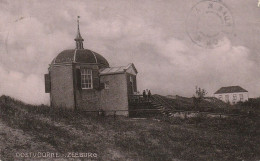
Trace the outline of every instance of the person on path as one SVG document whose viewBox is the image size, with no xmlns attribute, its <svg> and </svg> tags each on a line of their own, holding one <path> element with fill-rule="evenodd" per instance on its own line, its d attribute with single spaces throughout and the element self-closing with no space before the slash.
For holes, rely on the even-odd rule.
<svg viewBox="0 0 260 161">
<path fill-rule="evenodd" d="M 148 94 L 148 101 L 152 100 L 151 99 L 151 91 L 149 89 Z"/>
<path fill-rule="evenodd" d="M 146 93 L 146 92 L 147 91 L 143 90 L 143 97 L 145 101 L 147 96 Z"/>
</svg>

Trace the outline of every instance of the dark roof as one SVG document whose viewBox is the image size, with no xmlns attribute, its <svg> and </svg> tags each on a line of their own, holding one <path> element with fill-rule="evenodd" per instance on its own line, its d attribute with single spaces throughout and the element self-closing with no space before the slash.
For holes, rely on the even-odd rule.
<svg viewBox="0 0 260 161">
<path fill-rule="evenodd" d="M 128 69 L 131 67 L 133 67 L 133 68 L 137 74 L 137 71 L 133 63 L 131 63 L 126 66 L 116 67 L 106 68 L 100 69 L 100 75 L 104 75 L 115 74 L 125 73 L 127 70 Z"/>
<path fill-rule="evenodd" d="M 87 49 L 68 49 L 70 50 L 65 50 L 58 54 L 56 58 L 53 60 L 51 64 L 69 63 L 75 62 L 76 63 L 81 63 L 96 64 L 100 64 L 106 66 L 104 67 L 109 67 L 109 63 L 108 62 L 104 57 L 97 53 Z"/>
<path fill-rule="evenodd" d="M 229 93 L 245 92 L 249 92 L 248 91 L 239 86 L 230 86 L 226 87 L 222 87 L 213 94 Z"/>
</svg>

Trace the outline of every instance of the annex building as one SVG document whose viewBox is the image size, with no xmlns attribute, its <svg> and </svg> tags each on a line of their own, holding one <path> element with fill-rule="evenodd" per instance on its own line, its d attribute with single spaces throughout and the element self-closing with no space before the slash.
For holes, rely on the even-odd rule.
<svg viewBox="0 0 260 161">
<path fill-rule="evenodd" d="M 133 94 L 137 91 L 137 83 L 136 79 L 137 71 L 133 63 L 131 63 L 125 66 L 117 67 L 111 67 L 106 59 L 101 55 L 89 49 L 84 49 L 83 44 L 84 39 L 81 36 L 79 26 L 79 19 L 78 24 L 77 34 L 75 39 L 76 45 L 75 49 L 70 49 L 60 52 L 52 61 L 48 69 L 48 74 L 45 74 L 45 92 L 50 94 L 50 103 L 51 107 L 81 110 L 88 111 L 96 111 L 103 110 L 108 115 L 113 114 L 122 115 L 129 116 L 129 96 Z"/>
</svg>

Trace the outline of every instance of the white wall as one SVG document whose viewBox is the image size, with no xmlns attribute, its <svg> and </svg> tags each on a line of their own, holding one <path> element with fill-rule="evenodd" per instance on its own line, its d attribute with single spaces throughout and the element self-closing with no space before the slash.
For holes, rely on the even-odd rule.
<svg viewBox="0 0 260 161">
<path fill-rule="evenodd" d="M 231 102 L 229 103 L 234 104 L 240 101 L 240 95 L 243 95 L 243 99 L 242 101 L 244 102 L 248 100 L 249 96 L 248 97 L 248 92 L 241 92 L 237 93 L 228 93 L 218 94 L 214 94 L 214 98 L 215 97 L 225 102 Z M 227 101 L 226 96 L 228 96 L 228 100 Z M 221 98 L 219 97 L 222 96 Z M 236 96 L 236 100 L 235 98 Z"/>
</svg>

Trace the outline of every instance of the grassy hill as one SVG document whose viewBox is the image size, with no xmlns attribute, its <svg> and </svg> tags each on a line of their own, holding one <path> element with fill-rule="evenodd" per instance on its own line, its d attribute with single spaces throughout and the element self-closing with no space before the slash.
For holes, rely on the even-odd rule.
<svg viewBox="0 0 260 161">
<path fill-rule="evenodd" d="M 0 97 L 0 160 L 35 160 L 40 159 L 45 160 L 56 159 L 45 157 L 21 157 L 21 154 L 32 152 L 53 152 L 58 153 L 60 157 L 57 159 L 100 160 L 108 161 L 111 160 L 134 160 L 146 161 L 154 160 L 158 161 L 179 160 L 260 160 L 259 148 L 259 123 L 258 118 L 252 117 L 236 118 L 208 118 L 200 117 L 183 119 L 177 118 L 163 118 L 159 116 L 156 118 L 142 119 L 138 119 L 122 117 L 98 117 L 93 114 L 53 109 L 47 106 L 37 106 L 29 105 L 6 96 Z M 93 155 L 84 158 L 80 158 L 75 156 L 67 158 L 61 156 L 70 154 L 70 152 L 81 153 L 88 153 Z M 93 157 L 94 153 L 97 156 Z"/>
<path fill-rule="evenodd" d="M 158 95 L 154 95 L 155 97 L 160 99 L 165 106 L 170 110 L 175 110 L 194 111 L 209 112 L 216 113 L 231 114 L 235 114 L 248 115 L 246 114 L 251 113 L 254 115 L 259 117 L 260 115 L 260 98 L 250 99 L 250 100 L 243 103 L 242 102 L 235 105 L 231 105 L 220 100 L 214 97 L 205 97 L 199 105 L 199 108 L 195 108 L 193 102 L 193 98 L 189 98 L 180 96 L 170 97 Z"/>
<path fill-rule="evenodd" d="M 180 96 L 176 96 L 175 98 L 164 96 L 159 95 L 155 95 L 155 96 L 160 98 L 171 105 L 172 108 L 179 110 L 194 110 L 193 98 L 184 97 Z M 216 111 L 219 109 L 227 108 L 229 105 L 213 97 L 206 97 L 200 104 L 201 109 L 199 110 L 206 111 Z"/>
</svg>

